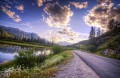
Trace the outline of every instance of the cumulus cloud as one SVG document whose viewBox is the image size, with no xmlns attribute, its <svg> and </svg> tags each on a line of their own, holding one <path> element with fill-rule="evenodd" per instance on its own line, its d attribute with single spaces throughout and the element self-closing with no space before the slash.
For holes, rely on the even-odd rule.
<svg viewBox="0 0 120 78">
<path fill-rule="evenodd" d="M 99 3 L 110 3 L 114 0 L 98 0 Z"/>
<path fill-rule="evenodd" d="M 2 6 L 0 7 L 2 11 L 6 14 L 16 22 L 21 22 L 21 20 L 19 16 L 15 14 L 16 13 L 9 10 L 5 7 Z"/>
<path fill-rule="evenodd" d="M 53 42 L 58 43 L 62 40 L 62 37 L 58 36 L 53 36 L 52 38 Z"/>
<path fill-rule="evenodd" d="M 90 26 L 94 26 L 99 27 L 106 29 L 107 29 L 109 21 L 112 19 L 117 20 L 115 21 L 120 21 L 120 8 L 116 6 L 117 7 L 114 7 L 114 3 L 108 2 L 110 3 L 105 3 L 112 0 L 100 0 L 101 2 L 102 3 L 98 4 L 92 8 L 89 12 L 84 18 L 85 23 Z"/>
<path fill-rule="evenodd" d="M 75 7 L 80 9 L 85 8 L 89 7 L 88 6 L 88 2 L 81 2 L 83 3 L 75 2 L 70 2 L 71 5 L 75 6 Z"/>
<path fill-rule="evenodd" d="M 61 35 L 58 34 L 56 30 L 55 31 L 51 30 L 46 30 L 48 31 L 42 32 L 42 35 L 40 32 L 40 37 L 45 39 L 51 42 L 57 43 L 61 41 L 63 40 L 61 39 L 63 39 Z"/>
<path fill-rule="evenodd" d="M 58 31 L 58 33 L 63 34 L 65 34 L 69 36 L 75 36 L 79 34 L 77 33 L 73 31 L 72 31 L 70 27 L 66 27 L 66 28 L 61 29 L 63 30 Z"/>
<path fill-rule="evenodd" d="M 15 6 L 16 9 L 22 11 L 24 10 L 24 6 L 22 5 L 18 6 Z"/>
<path fill-rule="evenodd" d="M 69 42 L 69 43 L 76 43 L 83 40 L 87 40 L 88 39 L 88 36 L 89 34 L 86 33 L 78 33 L 78 32 L 75 32 L 71 30 L 71 28 L 69 27 L 63 28 L 63 29 L 58 31 L 59 34 L 61 35 L 63 35 L 63 41 Z M 64 34 L 64 35 L 63 34 Z"/>
<path fill-rule="evenodd" d="M 90 34 L 84 33 L 80 33 L 76 36 L 72 37 L 67 37 L 69 38 L 64 40 L 67 42 L 72 43 L 77 43 L 81 41 L 86 40 L 88 39 L 88 35 Z"/>
<path fill-rule="evenodd" d="M 70 9 L 70 7 L 64 5 L 64 6 L 59 5 L 58 3 L 54 3 L 54 4 L 49 3 L 47 4 L 46 5 L 44 9 L 44 12 L 49 16 L 43 20 L 51 27 L 60 27 L 67 26 L 68 25 L 70 21 L 70 17 L 73 16 L 73 13 Z"/>
<path fill-rule="evenodd" d="M 42 6 L 45 1 L 46 3 L 46 0 L 37 0 L 37 3 L 40 8 Z"/>
<path fill-rule="evenodd" d="M 44 31 L 46 32 L 42 33 L 42 36 L 40 32 L 40 35 L 41 37 L 47 39 L 49 41 L 57 43 L 62 42 L 67 42 L 72 43 L 70 44 L 76 43 L 83 40 L 87 40 L 88 39 L 88 35 L 90 34 L 85 33 L 81 33 L 75 32 L 78 34 L 73 36 L 66 35 L 68 34 L 64 35 L 58 32 L 58 30 L 47 30 L 49 31 Z"/>
</svg>

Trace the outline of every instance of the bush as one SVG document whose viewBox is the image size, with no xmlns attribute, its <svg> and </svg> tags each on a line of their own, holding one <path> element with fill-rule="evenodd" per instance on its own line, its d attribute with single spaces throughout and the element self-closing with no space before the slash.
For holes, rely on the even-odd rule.
<svg viewBox="0 0 120 78">
<path fill-rule="evenodd" d="M 16 57 L 15 55 L 15 64 L 19 66 L 26 67 L 33 67 L 37 62 L 37 58 L 35 54 L 33 53 L 34 52 L 29 50 L 27 51 L 23 52 L 25 51 L 20 51 Z"/>
<path fill-rule="evenodd" d="M 63 47 L 59 46 L 55 46 L 51 48 L 53 49 L 52 50 L 54 54 L 57 54 L 63 51 L 64 51 Z"/>
<path fill-rule="evenodd" d="M 80 49 L 83 50 L 88 50 L 86 45 L 80 45 Z"/>
<path fill-rule="evenodd" d="M 37 55 L 37 63 L 39 63 L 39 64 L 44 62 L 47 57 L 48 56 L 43 55 L 39 55 L 38 57 Z"/>
<path fill-rule="evenodd" d="M 96 51 L 96 48 L 98 48 L 94 45 L 81 45 L 80 48 L 81 50 L 92 51 L 90 52 Z"/>
<path fill-rule="evenodd" d="M 96 48 L 98 48 L 94 45 L 90 45 L 86 48 L 88 48 L 88 50 L 92 52 L 96 51 Z"/>
</svg>

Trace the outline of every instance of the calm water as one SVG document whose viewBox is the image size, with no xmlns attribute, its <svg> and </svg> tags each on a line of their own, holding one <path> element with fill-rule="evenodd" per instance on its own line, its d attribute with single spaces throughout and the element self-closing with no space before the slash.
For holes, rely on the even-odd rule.
<svg viewBox="0 0 120 78">
<path fill-rule="evenodd" d="M 14 59 L 15 55 L 17 55 L 19 51 L 25 51 L 29 49 L 33 49 L 29 47 L 25 47 L 10 45 L 4 44 L 0 44 L 0 63 L 1 63 Z M 51 52 L 51 50 L 44 48 L 39 48 L 35 49 L 35 54 L 38 55 L 49 55 Z"/>
</svg>

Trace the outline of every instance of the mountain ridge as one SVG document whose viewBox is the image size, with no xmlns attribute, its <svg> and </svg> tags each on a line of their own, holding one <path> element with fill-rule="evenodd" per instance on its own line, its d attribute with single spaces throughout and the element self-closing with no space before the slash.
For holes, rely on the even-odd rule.
<svg viewBox="0 0 120 78">
<path fill-rule="evenodd" d="M 40 38 L 37 34 L 32 32 L 33 33 L 29 32 L 26 32 L 22 30 L 18 29 L 20 28 L 16 28 L 10 27 L 0 26 L 0 28 L 1 28 L 9 33 L 10 33 L 18 37 L 23 38 L 23 37 L 30 38 L 31 40 L 31 38 L 35 39 L 39 39 Z"/>
</svg>

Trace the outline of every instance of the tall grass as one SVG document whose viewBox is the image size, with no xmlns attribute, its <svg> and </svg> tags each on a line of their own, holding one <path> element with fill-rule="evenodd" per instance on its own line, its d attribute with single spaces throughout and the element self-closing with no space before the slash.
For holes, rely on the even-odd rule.
<svg viewBox="0 0 120 78">
<path fill-rule="evenodd" d="M 32 50 L 30 50 L 23 52 L 25 51 L 20 51 L 11 64 L 11 61 L 9 65 L 9 62 L 8 65 L 7 69 L 4 69 L 4 73 L 2 74 L 6 74 L 6 73 L 9 75 L 6 75 L 6 78 L 50 78 L 56 75 L 54 73 L 58 71 L 59 69 L 60 71 L 59 66 L 59 65 L 67 63 L 68 60 L 73 57 L 73 55 L 71 51 L 63 51 L 66 50 L 59 46 L 55 46 L 51 49 L 53 50 L 53 54 L 48 56 L 36 56 Z M 7 65 L 7 64 L 5 65 L 6 67 Z M 3 66 L 4 67 L 4 63 Z"/>
<path fill-rule="evenodd" d="M 15 55 L 15 60 L 14 60 L 16 65 L 18 66 L 27 67 L 33 67 L 37 62 L 37 58 L 35 54 L 34 54 L 32 50 L 28 50 L 28 51 L 23 52 L 25 51 L 20 51 L 16 57 Z"/>
<path fill-rule="evenodd" d="M 73 55 L 71 51 L 64 51 L 66 52 L 62 52 L 58 54 L 56 54 L 46 58 L 44 62 L 40 65 L 36 65 L 30 68 L 24 68 L 24 69 L 20 67 L 20 66 L 15 68 L 13 67 L 9 68 L 6 70 L 5 70 L 9 75 L 6 77 L 11 78 L 50 78 L 56 75 L 55 74 L 59 69 L 60 71 L 59 66 L 59 65 L 64 64 L 68 62 L 69 59 L 73 57 Z"/>
</svg>

